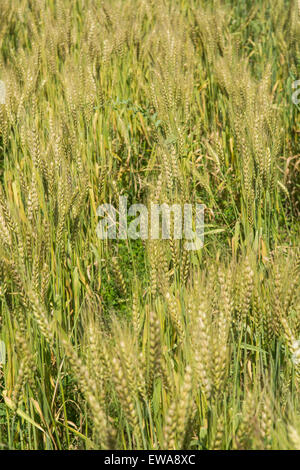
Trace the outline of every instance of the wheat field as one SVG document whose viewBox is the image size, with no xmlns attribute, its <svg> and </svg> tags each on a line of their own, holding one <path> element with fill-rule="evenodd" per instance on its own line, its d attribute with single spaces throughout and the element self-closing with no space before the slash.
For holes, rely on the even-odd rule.
<svg viewBox="0 0 300 470">
<path fill-rule="evenodd" d="M 299 110 L 295 85 L 300 76 L 300 3 L 289 0 L 0 0 L 0 77 L 3 93 L 0 108 L 0 448 L 24 450 L 153 449 L 229 450 L 300 449 L 300 185 Z M 202 249 L 188 250 L 184 239 L 121 238 L 104 240 L 97 236 L 100 204 L 119 205 L 119 196 L 126 196 L 130 204 L 201 204 L 204 208 L 204 243 Z"/>
</svg>

